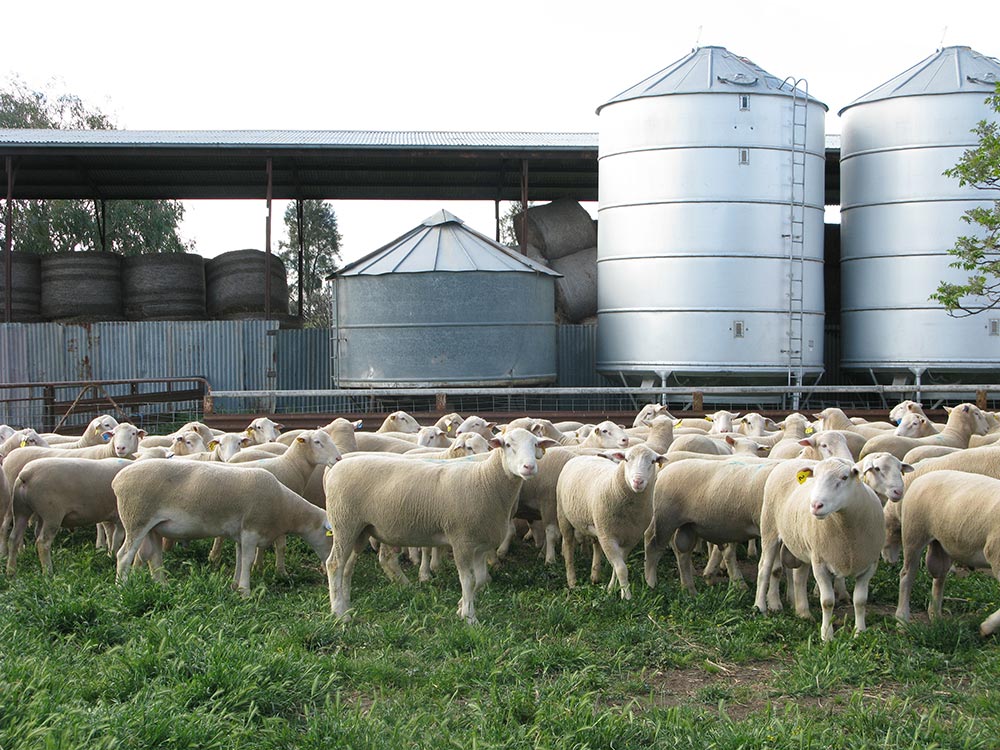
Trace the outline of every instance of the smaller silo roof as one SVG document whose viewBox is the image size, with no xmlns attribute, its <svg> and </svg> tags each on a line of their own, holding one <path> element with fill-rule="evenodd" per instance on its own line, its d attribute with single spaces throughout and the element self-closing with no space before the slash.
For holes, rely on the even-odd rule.
<svg viewBox="0 0 1000 750">
<path fill-rule="evenodd" d="M 792 86 L 764 70 L 747 58 L 739 56 L 720 46 L 707 46 L 694 49 L 686 56 L 612 98 L 596 110 L 599 115 L 602 108 L 614 103 L 641 98 L 683 94 L 732 92 L 760 93 L 773 95 L 792 96 Z M 827 109 L 826 105 L 810 96 L 809 100 Z"/>
<path fill-rule="evenodd" d="M 444 209 L 429 217 L 416 227 L 383 247 L 339 269 L 326 278 L 341 276 L 377 275 L 400 273 L 466 272 L 478 271 L 536 273 L 556 276 L 560 274 L 502 245 L 470 228 L 459 218 Z"/>
<path fill-rule="evenodd" d="M 860 97 L 840 110 L 839 114 L 856 105 L 898 97 L 963 93 L 989 93 L 995 90 L 996 83 L 1000 80 L 1000 60 L 979 53 L 967 46 L 952 46 L 941 49 L 905 71 Z"/>
</svg>

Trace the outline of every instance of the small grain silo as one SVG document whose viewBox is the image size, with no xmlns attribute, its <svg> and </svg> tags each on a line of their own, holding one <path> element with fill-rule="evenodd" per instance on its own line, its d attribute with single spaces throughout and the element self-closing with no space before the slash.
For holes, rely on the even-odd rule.
<svg viewBox="0 0 1000 750">
<path fill-rule="evenodd" d="M 558 274 L 475 231 L 447 211 L 440 211 L 386 246 L 342 268 L 332 275 L 334 332 L 333 367 L 335 383 L 341 387 L 496 386 L 544 384 L 556 379 L 556 335 L 553 280 Z"/>
<path fill-rule="evenodd" d="M 598 370 L 609 376 L 634 381 L 690 376 L 699 382 L 731 379 L 796 383 L 823 372 L 823 291 L 824 105 L 809 96 L 803 81 L 781 80 L 722 47 L 702 47 L 610 100 L 599 108 Z"/>
<path fill-rule="evenodd" d="M 905 379 L 912 371 L 918 382 L 926 369 L 955 374 L 1000 369 L 1000 315 L 988 312 L 964 318 L 951 318 L 939 303 L 929 300 L 941 281 L 964 283 L 969 273 L 948 267 L 953 258 L 947 252 L 961 235 L 973 234 L 976 229 L 961 220 L 965 210 L 1000 199 L 1000 190 L 986 191 L 962 186 L 942 173 L 956 164 L 964 151 L 978 144 L 972 130 L 979 121 L 997 117 L 984 101 L 1000 78 L 1000 62 L 965 47 L 948 47 L 939 51 L 851 103 L 839 112 L 843 119 L 841 161 L 842 199 L 842 367 L 879 375 L 884 379 Z"/>
</svg>

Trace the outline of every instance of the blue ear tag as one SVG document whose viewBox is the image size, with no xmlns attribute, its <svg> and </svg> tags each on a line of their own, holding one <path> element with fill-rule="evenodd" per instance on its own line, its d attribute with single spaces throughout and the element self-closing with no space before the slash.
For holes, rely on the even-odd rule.
<svg viewBox="0 0 1000 750">
<path fill-rule="evenodd" d="M 108 432 L 106 432 L 102 434 L 102 441 L 106 443 L 110 441 L 112 437 L 112 433 Z"/>
<path fill-rule="evenodd" d="M 329 520 L 325 520 L 323 525 L 326 530 L 326 536 L 331 537 L 333 536 L 332 526 Z"/>
</svg>

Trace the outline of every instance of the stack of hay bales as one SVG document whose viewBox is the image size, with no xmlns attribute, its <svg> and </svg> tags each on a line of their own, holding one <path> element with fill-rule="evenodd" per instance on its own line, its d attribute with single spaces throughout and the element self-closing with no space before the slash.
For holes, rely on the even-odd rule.
<svg viewBox="0 0 1000 750">
<path fill-rule="evenodd" d="M 555 280 L 556 311 L 561 321 L 569 323 L 591 323 L 597 312 L 597 232 L 596 223 L 579 203 L 570 199 L 558 199 L 550 203 L 532 208 L 514 217 L 514 227 L 518 241 L 526 247 L 526 254 L 532 259 L 544 264 L 563 275 Z"/>
</svg>

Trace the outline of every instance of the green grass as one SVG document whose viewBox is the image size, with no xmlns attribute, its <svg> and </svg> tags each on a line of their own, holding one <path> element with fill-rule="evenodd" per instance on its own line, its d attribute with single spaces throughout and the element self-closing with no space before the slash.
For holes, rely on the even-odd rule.
<svg viewBox="0 0 1000 750">
<path fill-rule="evenodd" d="M 653 592 L 642 585 L 639 555 L 630 560 L 635 598 L 626 603 L 589 584 L 568 592 L 561 568 L 545 569 L 532 547 L 518 546 L 476 601 L 481 625 L 468 627 L 455 616 L 459 585 L 450 564 L 430 583 L 405 588 L 387 583 L 370 553 L 358 564 L 354 585 L 355 621 L 345 625 L 332 619 L 320 563 L 298 540 L 289 540 L 289 580 L 276 576 L 270 557 L 246 599 L 229 590 L 230 571 L 209 566 L 207 540 L 165 554 L 170 583 L 161 587 L 139 570 L 123 588 L 114 585 L 112 560 L 93 549 L 91 533 L 63 534 L 53 550 L 56 575 L 50 582 L 40 575 L 32 546 L 23 551 L 17 578 L 0 583 L 0 748 L 329 748 L 333 747 L 580 748 L 996 748 L 1000 739 L 998 639 L 980 639 L 977 625 L 1000 601 L 997 583 L 982 573 L 948 581 L 945 621 L 897 627 L 893 619 L 898 568 L 882 565 L 875 579 L 867 633 L 851 637 L 849 609 L 838 608 L 837 636 L 831 644 L 820 643 L 818 625 L 785 614 L 753 616 L 751 592 L 701 584 L 696 599 L 679 592 L 670 556 L 662 562 L 660 587 Z M 925 607 L 929 584 L 922 574 L 912 598 L 915 614 Z M 589 580 L 581 562 L 580 581 Z"/>
</svg>

